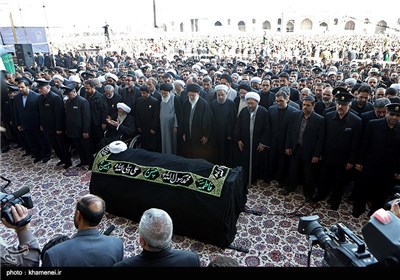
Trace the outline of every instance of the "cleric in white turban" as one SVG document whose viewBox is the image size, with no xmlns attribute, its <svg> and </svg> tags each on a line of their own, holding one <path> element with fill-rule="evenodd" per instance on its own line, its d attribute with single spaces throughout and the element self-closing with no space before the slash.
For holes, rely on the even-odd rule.
<svg viewBox="0 0 400 280">
<path fill-rule="evenodd" d="M 260 101 L 260 95 L 258 93 L 250 91 L 251 92 L 246 93 L 245 98 L 245 100 L 252 99 L 256 100 L 258 104 Z"/>
<path fill-rule="evenodd" d="M 124 103 L 120 102 L 121 103 L 117 103 L 117 109 L 121 109 L 127 113 L 128 115 L 131 111 L 131 108 Z"/>
</svg>

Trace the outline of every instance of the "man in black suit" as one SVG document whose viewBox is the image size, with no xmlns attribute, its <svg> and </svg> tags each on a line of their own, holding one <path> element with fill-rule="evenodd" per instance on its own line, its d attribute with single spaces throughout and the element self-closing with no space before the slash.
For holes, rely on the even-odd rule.
<svg viewBox="0 0 400 280">
<path fill-rule="evenodd" d="M 361 180 L 364 192 L 362 196 L 355 196 L 355 201 L 353 209 L 353 216 L 357 217 L 365 211 L 366 201 L 371 201 L 369 216 L 373 214 L 378 209 L 384 207 L 385 201 L 391 193 L 395 185 L 400 179 L 400 166 L 399 162 L 400 154 L 400 103 L 387 104 L 387 113 L 385 118 L 378 119 L 369 121 L 363 135 L 363 142 L 359 161 L 356 165 L 356 169 L 361 172 Z"/>
<path fill-rule="evenodd" d="M 18 80 L 18 85 L 19 93 L 14 98 L 14 118 L 18 131 L 23 132 L 24 138 L 27 144 L 27 148 L 26 155 L 32 154 L 35 163 L 37 163 L 43 159 L 49 158 L 51 153 L 49 143 L 40 128 L 39 99 L 40 95 L 30 89 L 32 82 L 28 79 L 23 77 Z"/>
<path fill-rule="evenodd" d="M 140 88 L 141 97 L 137 99 L 135 111 L 135 119 L 137 131 L 141 136 L 142 148 L 149 151 L 160 152 L 160 140 L 161 142 L 160 133 L 160 103 L 158 99 L 152 96 L 148 86 L 145 85 Z"/>
<path fill-rule="evenodd" d="M 69 97 L 65 104 L 66 118 L 66 135 L 78 151 L 80 159 L 80 163 L 78 163 L 77 167 L 81 167 L 85 165 L 90 165 L 93 161 L 93 156 L 92 149 L 90 141 L 90 128 L 91 118 L 89 101 L 78 94 L 75 88 L 74 83 L 70 83 L 64 87 L 64 93 Z"/>
<path fill-rule="evenodd" d="M 171 241 L 173 233 L 173 223 L 171 217 L 163 210 L 155 208 L 152 208 L 145 211 L 142 216 L 138 227 L 140 245 L 144 250 L 138 255 L 129 257 L 115 264 L 114 267 L 200 267 L 200 261 L 198 255 L 194 252 L 186 250 L 177 250 L 171 248 Z"/>
<path fill-rule="evenodd" d="M 314 112 L 315 100 L 312 96 L 305 96 L 302 101 L 302 111 L 292 113 L 289 123 L 285 146 L 285 153 L 290 157 L 288 181 L 284 193 L 286 195 L 295 190 L 299 182 L 298 177 L 298 171 L 301 170 L 303 179 L 303 194 L 307 200 L 311 199 L 314 192 L 315 183 L 314 176 L 316 174 L 314 169 L 319 162 L 321 156 L 325 130 L 323 117 Z"/>
<path fill-rule="evenodd" d="M 285 152 L 285 145 L 288 127 L 291 114 L 299 110 L 289 105 L 289 92 L 283 88 L 276 93 L 275 98 L 276 105 L 271 106 L 268 111 L 269 131 L 270 142 L 269 165 L 267 169 L 267 180 L 277 180 L 281 187 L 284 186 L 288 173 L 289 159 Z"/>
<path fill-rule="evenodd" d="M 360 144 L 362 131 L 362 119 L 350 111 L 351 102 L 355 96 L 348 93 L 346 89 L 338 87 L 334 89 L 333 93 L 335 94 L 336 104 L 336 110 L 325 115 L 325 125 L 326 133 L 323 150 L 322 159 L 321 183 L 318 187 L 317 194 L 315 198 L 316 201 L 321 200 L 332 191 L 330 202 L 332 210 L 337 210 L 341 202 L 346 181 L 346 177 L 353 168 L 356 162 Z"/>
<path fill-rule="evenodd" d="M 57 166 L 63 164 L 65 169 L 69 168 L 72 164 L 71 159 L 65 141 L 65 113 L 63 100 L 55 93 L 51 91 L 50 81 L 42 79 L 37 80 L 38 90 L 41 95 L 39 102 L 40 123 L 43 131 L 47 137 L 56 155 L 60 160 L 57 164 Z M 42 159 L 43 163 L 47 162 L 50 158 L 50 153 L 48 156 Z"/>
</svg>

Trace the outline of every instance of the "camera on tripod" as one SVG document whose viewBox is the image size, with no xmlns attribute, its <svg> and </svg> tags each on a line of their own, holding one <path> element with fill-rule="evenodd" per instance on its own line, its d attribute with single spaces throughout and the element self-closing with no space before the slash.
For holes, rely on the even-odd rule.
<svg viewBox="0 0 400 280">
<path fill-rule="evenodd" d="M 27 187 L 23 187 L 13 193 L 7 193 L 5 189 L 11 181 L 1 176 L 0 177 L 4 180 L 8 182 L 5 187 L 1 187 L 0 197 L 1 209 L 1 217 L 5 219 L 9 224 L 19 227 L 23 226 L 30 222 L 31 218 L 31 215 L 28 215 L 23 219 L 18 222 L 15 222 L 11 211 L 11 207 L 19 204 L 29 209 L 33 208 L 33 203 L 30 195 L 26 195 L 31 190 Z"/>
<path fill-rule="evenodd" d="M 311 252 L 311 246 L 318 244 L 324 251 L 323 266 L 340 267 L 361 267 L 378 265 L 383 266 L 400 266 L 400 219 L 390 211 L 379 209 L 371 217 L 367 224 L 362 229 L 362 233 L 366 244 L 343 224 L 339 223 L 329 229 L 324 228 L 320 223 L 320 219 L 317 215 L 304 217 L 300 218 L 298 226 L 298 233 L 305 234 L 309 237 Z"/>
<path fill-rule="evenodd" d="M 324 251 L 323 266 L 338 267 L 346 267 L 350 266 L 359 267 L 364 267 L 377 262 L 377 261 L 366 248 L 364 242 L 342 223 L 338 223 L 337 226 L 333 226 L 328 229 L 323 227 L 320 223 L 320 218 L 317 215 L 301 217 L 298 226 L 298 232 L 309 236 L 310 245 L 319 245 Z"/>
</svg>

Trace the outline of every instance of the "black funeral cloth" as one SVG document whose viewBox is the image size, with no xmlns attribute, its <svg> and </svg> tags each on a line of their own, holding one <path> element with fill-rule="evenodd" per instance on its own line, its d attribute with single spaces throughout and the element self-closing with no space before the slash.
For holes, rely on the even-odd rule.
<svg viewBox="0 0 400 280">
<path fill-rule="evenodd" d="M 118 154 L 111 154 L 107 146 L 97 154 L 93 167 L 90 185 L 90 192 L 103 198 L 106 202 L 106 208 L 108 213 L 128 218 L 134 221 L 139 221 L 143 211 L 153 207 L 163 209 L 169 213 L 174 223 L 174 233 L 194 238 L 201 241 L 219 246 L 223 248 L 228 246 L 234 239 L 236 232 L 236 223 L 240 213 L 244 208 L 246 201 L 247 190 L 243 182 L 243 176 L 242 167 L 230 168 L 214 165 L 204 160 L 196 159 L 188 159 L 174 155 L 170 155 L 147 151 L 142 149 L 129 149 Z"/>
</svg>

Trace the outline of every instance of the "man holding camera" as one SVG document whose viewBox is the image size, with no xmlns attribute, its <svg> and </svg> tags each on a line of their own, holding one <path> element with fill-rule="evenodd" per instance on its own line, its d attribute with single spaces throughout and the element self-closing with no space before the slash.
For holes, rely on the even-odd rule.
<svg viewBox="0 0 400 280">
<path fill-rule="evenodd" d="M 19 242 L 19 246 L 7 246 L 4 241 L 5 240 L 0 240 L 1 254 L 1 267 L 39 267 L 40 253 L 39 244 L 29 227 L 29 222 L 19 227 L 19 222 L 25 219 L 28 215 L 28 209 L 20 204 L 15 204 L 17 205 L 11 206 L 11 212 L 13 219 L 15 222 L 14 224 L 10 224 L 3 216 L 2 220 L 3 224 L 8 228 L 14 229 L 17 235 Z"/>
</svg>

